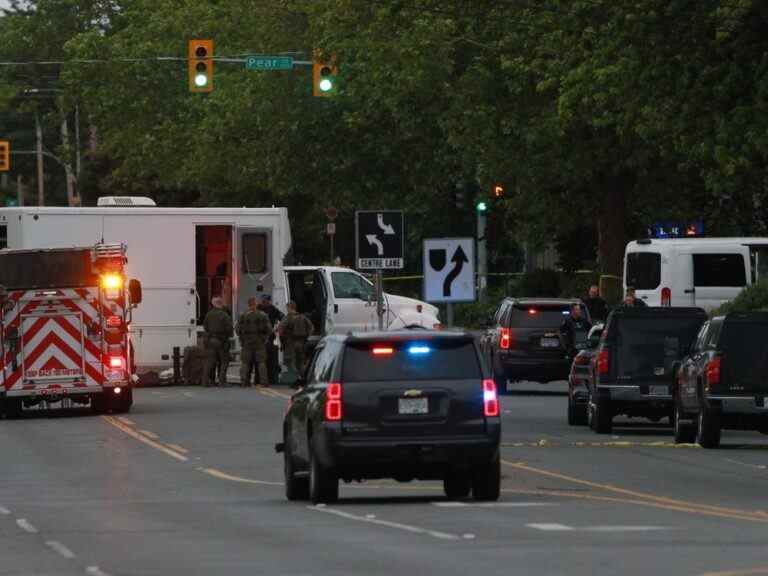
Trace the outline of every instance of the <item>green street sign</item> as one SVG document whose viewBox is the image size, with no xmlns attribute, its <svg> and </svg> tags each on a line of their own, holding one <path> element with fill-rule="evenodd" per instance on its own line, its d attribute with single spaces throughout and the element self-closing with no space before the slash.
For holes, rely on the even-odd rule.
<svg viewBox="0 0 768 576">
<path fill-rule="evenodd" d="M 291 70 L 293 67 L 293 57 L 289 56 L 250 56 L 246 58 L 246 69 L 249 70 L 265 71 L 276 70 Z"/>
</svg>

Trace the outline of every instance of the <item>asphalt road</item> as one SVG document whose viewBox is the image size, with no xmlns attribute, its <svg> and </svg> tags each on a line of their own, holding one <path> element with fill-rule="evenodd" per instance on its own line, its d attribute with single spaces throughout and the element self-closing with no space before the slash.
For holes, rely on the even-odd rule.
<svg viewBox="0 0 768 576">
<path fill-rule="evenodd" d="M 400 484 L 389 482 L 342 486 L 340 503 L 317 507 L 287 502 L 283 497 L 281 457 L 273 452 L 286 402 L 284 390 L 173 388 L 137 390 L 134 410 L 126 417 L 99 417 L 88 415 L 36 415 L 0 423 L 0 451 L 4 455 L 0 488 L 0 574 L 77 575 L 246 575 L 507 574 L 728 575 L 768 574 L 768 501 L 768 439 L 756 433 L 724 433 L 722 450 L 709 451 L 691 446 L 673 447 L 670 429 L 638 423 L 616 426 L 612 436 L 598 436 L 584 428 L 570 428 L 565 421 L 566 397 L 550 395 L 515 395 L 504 398 L 503 494 L 500 503 L 448 502 L 439 483 Z"/>
</svg>

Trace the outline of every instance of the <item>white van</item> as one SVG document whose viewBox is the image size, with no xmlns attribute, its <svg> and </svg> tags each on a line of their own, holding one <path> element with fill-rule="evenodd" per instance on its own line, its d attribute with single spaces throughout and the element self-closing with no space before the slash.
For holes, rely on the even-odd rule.
<svg viewBox="0 0 768 576">
<path fill-rule="evenodd" d="M 746 286 L 768 277 L 768 238 L 735 237 L 723 238 L 642 239 L 628 243 L 625 251 L 623 285 L 625 291 L 628 286 L 635 287 L 637 296 L 650 306 L 695 306 L 710 310 L 735 297 Z"/>
</svg>

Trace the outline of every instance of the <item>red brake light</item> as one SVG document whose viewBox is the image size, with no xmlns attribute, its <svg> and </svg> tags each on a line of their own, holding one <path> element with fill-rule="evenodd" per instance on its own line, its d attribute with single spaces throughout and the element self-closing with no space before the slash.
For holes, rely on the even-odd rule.
<svg viewBox="0 0 768 576">
<path fill-rule="evenodd" d="M 511 339 L 511 334 L 509 328 L 501 328 L 500 348 L 506 350 L 510 349 Z"/>
<path fill-rule="evenodd" d="M 342 388 L 340 383 L 330 383 L 326 391 L 325 418 L 328 421 L 340 421 L 342 418 Z"/>
<path fill-rule="evenodd" d="M 393 354 L 394 350 L 392 347 L 374 347 L 371 352 L 375 355 L 389 355 Z"/>
<path fill-rule="evenodd" d="M 528 310 L 528 312 L 530 315 L 534 315 L 538 313 L 537 309 L 533 308 L 532 308 Z"/>
<path fill-rule="evenodd" d="M 668 286 L 661 289 L 661 306 L 671 306 L 671 290 Z"/>
<path fill-rule="evenodd" d="M 484 416 L 488 417 L 494 417 L 499 416 L 499 405 L 495 381 L 490 379 L 484 379 L 483 384 Z"/>
<path fill-rule="evenodd" d="M 609 351 L 604 349 L 599 351 L 597 362 L 598 374 L 604 375 L 609 373 Z"/>
<path fill-rule="evenodd" d="M 720 382 L 721 358 L 717 356 L 708 362 L 706 367 L 707 385 L 709 386 L 718 385 Z"/>
</svg>

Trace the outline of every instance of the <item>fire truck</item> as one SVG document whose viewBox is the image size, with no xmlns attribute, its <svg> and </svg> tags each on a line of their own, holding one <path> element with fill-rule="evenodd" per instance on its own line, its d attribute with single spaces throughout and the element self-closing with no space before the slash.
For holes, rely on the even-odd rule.
<svg viewBox="0 0 768 576">
<path fill-rule="evenodd" d="M 126 413 L 133 404 L 134 367 L 129 332 L 132 311 L 141 301 L 141 284 L 137 279 L 127 280 L 125 275 L 126 245 L 101 243 L 96 246 L 29 250 L 0 250 L 0 403 L 7 418 L 19 416 L 23 411 L 56 407 L 90 406 L 95 413 Z"/>
</svg>

